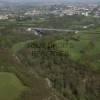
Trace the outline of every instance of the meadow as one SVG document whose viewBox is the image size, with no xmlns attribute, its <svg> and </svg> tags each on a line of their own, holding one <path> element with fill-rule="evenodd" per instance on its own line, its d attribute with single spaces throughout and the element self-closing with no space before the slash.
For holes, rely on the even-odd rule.
<svg viewBox="0 0 100 100">
<path fill-rule="evenodd" d="M 19 95 L 21 95 L 21 94 L 26 88 L 22 83 L 17 77 L 17 76 L 12 73 L 6 72 L 0 72 L 0 100 L 16 100 Z"/>
</svg>

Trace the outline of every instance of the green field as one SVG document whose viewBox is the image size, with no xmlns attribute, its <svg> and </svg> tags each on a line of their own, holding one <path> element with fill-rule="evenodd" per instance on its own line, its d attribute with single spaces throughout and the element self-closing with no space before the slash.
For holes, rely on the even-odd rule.
<svg viewBox="0 0 100 100">
<path fill-rule="evenodd" d="M 11 73 L 5 72 L 0 72 L 0 100 L 16 100 L 16 99 L 22 92 L 23 91 L 25 90 L 25 85 L 24 87 L 20 80 L 16 77 L 17 76 Z"/>
<path fill-rule="evenodd" d="M 99 47 L 100 43 L 100 34 L 94 34 L 96 33 L 92 34 L 88 33 L 89 34 L 82 34 L 78 33 L 80 34 L 75 34 L 72 39 L 71 39 L 67 41 L 63 39 L 62 40 L 58 40 L 55 42 L 57 49 L 63 52 L 64 52 L 64 53 L 69 55 L 69 58 L 73 59 L 72 60 L 80 62 L 85 64 L 86 63 L 90 64 L 92 68 L 92 66 L 95 68 L 99 69 L 100 67 L 99 68 L 100 64 L 100 62 L 99 58 L 100 60 L 99 54 L 100 56 L 100 45 Z"/>
</svg>

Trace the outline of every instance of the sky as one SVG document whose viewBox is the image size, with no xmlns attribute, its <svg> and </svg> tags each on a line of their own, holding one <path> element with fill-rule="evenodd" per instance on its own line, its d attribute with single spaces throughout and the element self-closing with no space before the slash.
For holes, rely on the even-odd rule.
<svg viewBox="0 0 100 100">
<path fill-rule="evenodd" d="M 32 2 L 30 1 L 35 2 L 62 2 L 66 1 L 65 2 L 69 1 L 73 2 L 80 1 L 84 2 L 83 1 L 85 2 L 90 1 L 90 2 L 93 1 L 100 1 L 100 0 L 0 0 L 0 1 L 4 1 L 17 2 Z"/>
</svg>

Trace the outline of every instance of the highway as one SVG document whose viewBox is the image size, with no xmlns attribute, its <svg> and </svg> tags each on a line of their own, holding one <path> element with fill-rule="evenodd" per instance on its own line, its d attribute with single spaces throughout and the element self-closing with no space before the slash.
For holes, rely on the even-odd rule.
<svg viewBox="0 0 100 100">
<path fill-rule="evenodd" d="M 65 32 L 76 32 L 78 30 L 73 30 L 65 29 L 61 29 L 49 28 L 32 28 L 32 30 L 36 30 L 45 31 L 52 31 Z"/>
<path fill-rule="evenodd" d="M 91 31 L 85 30 L 78 30 L 66 29 L 62 29 L 50 28 L 41 28 L 35 27 L 30 29 L 32 30 L 30 31 L 35 31 L 36 32 L 40 31 L 41 34 L 43 31 L 51 31 L 64 32 L 73 32 L 77 34 L 78 33 L 91 33 L 100 34 L 100 32 L 99 31 L 95 31 L 89 30 Z"/>
</svg>

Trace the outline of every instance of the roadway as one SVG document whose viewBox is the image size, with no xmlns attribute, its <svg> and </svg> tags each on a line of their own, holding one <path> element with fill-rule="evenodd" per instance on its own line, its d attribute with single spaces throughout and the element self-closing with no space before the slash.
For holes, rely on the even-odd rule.
<svg viewBox="0 0 100 100">
<path fill-rule="evenodd" d="M 78 30 L 72 30 L 66 29 L 62 29 L 50 28 L 31 28 L 34 30 L 47 31 L 52 31 L 65 32 L 76 32 Z"/>
</svg>

